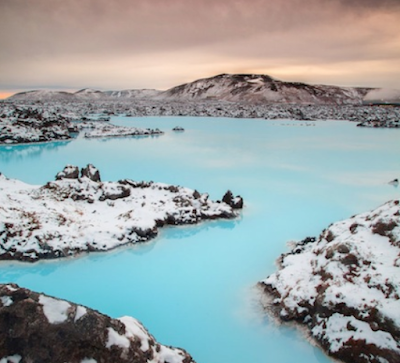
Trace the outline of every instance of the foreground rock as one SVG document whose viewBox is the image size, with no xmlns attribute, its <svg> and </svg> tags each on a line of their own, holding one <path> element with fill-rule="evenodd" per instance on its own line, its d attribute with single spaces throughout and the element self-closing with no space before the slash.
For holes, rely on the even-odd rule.
<svg viewBox="0 0 400 363">
<path fill-rule="evenodd" d="M 399 200 L 394 200 L 370 212 L 361 214 L 332 225 L 317 238 L 309 238 L 297 244 L 291 252 L 280 257 L 280 270 L 259 284 L 271 299 L 267 307 L 284 321 L 294 321 L 307 326 L 312 337 L 318 341 L 329 355 L 350 363 L 367 363 L 400 362 L 400 211 Z"/>
<path fill-rule="evenodd" d="M 208 200 L 208 194 L 201 194 L 197 191 L 183 187 L 151 182 L 137 182 L 130 180 L 123 180 L 116 182 L 101 182 L 100 174 L 96 168 L 90 165 L 82 169 L 80 176 L 78 167 L 69 165 L 56 176 L 56 181 L 50 182 L 43 186 L 28 185 L 16 180 L 11 180 L 0 174 L 0 260 L 10 259 L 32 261 L 44 258 L 55 258 L 74 255 L 83 251 L 102 251 L 111 249 L 121 245 L 146 241 L 157 236 L 158 228 L 167 225 L 175 225 L 194 224 L 204 220 L 223 218 L 228 219 L 238 217 L 237 205 L 229 205 L 225 202 Z M 236 197 L 235 201 L 241 200 Z"/>
<path fill-rule="evenodd" d="M 25 289 L 13 284 L 8 285 L 0 284 L 0 362 L 30 362 L 51 363 L 56 362 L 85 363 L 103 362 L 128 363 L 189 363 L 194 362 L 190 355 L 184 350 L 165 346 L 157 343 L 154 337 L 134 318 L 127 316 L 117 319 L 113 319 L 96 311 L 67 301 L 54 298 Z"/>
</svg>

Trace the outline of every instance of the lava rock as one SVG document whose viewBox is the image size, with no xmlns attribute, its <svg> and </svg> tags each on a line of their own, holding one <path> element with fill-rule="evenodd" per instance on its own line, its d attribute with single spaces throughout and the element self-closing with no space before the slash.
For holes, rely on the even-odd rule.
<svg viewBox="0 0 400 363">
<path fill-rule="evenodd" d="M 84 168 L 82 168 L 81 172 L 81 176 L 83 177 L 87 177 L 91 180 L 95 182 L 101 182 L 100 174 L 98 169 L 91 164 L 89 164 Z"/>
<path fill-rule="evenodd" d="M 243 207 L 243 198 L 239 196 L 234 197 L 231 191 L 229 190 L 228 190 L 223 197 L 222 200 L 224 202 L 230 206 L 234 209 L 242 209 Z"/>
<path fill-rule="evenodd" d="M 79 169 L 77 166 L 67 165 L 61 172 L 57 173 L 56 178 L 56 180 L 69 179 L 78 179 L 79 177 Z"/>
<path fill-rule="evenodd" d="M 123 317 L 119 319 L 113 319 L 97 311 L 67 301 L 54 298 L 25 289 L 13 284 L 5 285 L 0 283 L 0 357 L 4 357 L 7 362 L 15 361 L 41 363 L 63 362 L 78 363 L 85 361 L 129 363 L 165 363 L 169 362 L 194 363 L 192 358 L 185 350 L 160 345 L 154 338 L 136 319 L 129 317 Z"/>
</svg>

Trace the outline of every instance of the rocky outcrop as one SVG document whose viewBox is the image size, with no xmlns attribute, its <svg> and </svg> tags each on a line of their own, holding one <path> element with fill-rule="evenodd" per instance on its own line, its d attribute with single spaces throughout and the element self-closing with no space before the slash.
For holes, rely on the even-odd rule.
<svg viewBox="0 0 400 363">
<path fill-rule="evenodd" d="M 25 108 L 13 107 L 5 113 L 0 116 L 0 144 L 30 143 L 35 142 L 43 142 L 55 140 L 67 140 L 71 138 L 69 133 L 70 123 L 64 117 L 54 113 L 33 108 Z"/>
<path fill-rule="evenodd" d="M 373 119 L 371 120 L 367 120 L 357 124 L 358 127 L 381 128 L 400 128 L 400 119 L 394 120 L 387 120 Z"/>
<path fill-rule="evenodd" d="M 82 179 L 83 178 L 86 178 L 85 177 L 95 182 L 101 182 L 100 173 L 98 169 L 91 164 L 88 164 L 86 167 L 81 169 L 81 173 L 79 175 L 79 169 L 77 166 L 67 165 L 61 172 L 57 173 L 56 178 L 56 180 L 71 179 L 78 179 L 80 175 Z"/>
<path fill-rule="evenodd" d="M 240 196 L 236 196 L 235 198 L 230 190 L 228 190 L 225 194 L 222 199 L 222 201 L 229 205 L 234 209 L 242 209 L 243 207 L 243 198 Z"/>
<path fill-rule="evenodd" d="M 61 172 L 57 173 L 56 178 L 56 180 L 69 179 L 78 179 L 79 177 L 79 169 L 77 166 L 67 165 Z"/>
<path fill-rule="evenodd" d="M 157 128 L 153 129 L 148 128 L 144 129 L 132 127 L 127 127 L 114 125 L 107 122 L 98 121 L 89 123 L 83 123 L 82 126 L 85 130 L 89 125 L 90 129 L 85 131 L 84 136 L 86 138 L 96 138 L 115 137 L 138 136 L 159 136 L 165 133 Z"/>
<path fill-rule="evenodd" d="M 126 316 L 119 319 L 114 319 L 89 308 L 25 289 L 13 284 L 0 284 L 0 362 L 11 362 L 54 363 L 54 362 L 87 363 L 101 362 L 130 363 L 194 363 L 192 357 L 184 350 L 166 346 L 159 344 L 151 334 L 136 319 Z"/>
<path fill-rule="evenodd" d="M 266 306 L 269 311 L 275 314 L 283 321 L 293 321 L 308 327 L 311 336 L 320 343 L 329 355 L 349 363 L 367 363 L 400 362 L 400 204 L 398 200 L 393 200 L 374 210 L 331 225 L 317 238 L 308 238 L 294 246 L 292 251 L 281 256 L 279 260 L 279 271 L 260 282 L 260 286 L 270 299 Z"/>
<path fill-rule="evenodd" d="M 183 127 L 179 126 L 177 126 L 173 128 L 172 131 L 178 132 L 182 132 L 185 131 Z"/>
<path fill-rule="evenodd" d="M 84 177 L 86 177 L 95 182 L 101 182 L 100 174 L 98 169 L 93 166 L 92 164 L 88 164 L 85 168 L 82 168 L 81 172 L 81 176 Z"/>
<path fill-rule="evenodd" d="M 128 179 L 115 182 L 100 182 L 100 172 L 92 165 L 83 168 L 78 178 L 79 167 L 68 165 L 56 176 L 57 180 L 40 187 L 27 185 L 16 180 L 11 180 L 0 174 L 0 206 L 0 260 L 8 259 L 34 261 L 45 258 L 56 258 L 73 255 L 86 251 L 105 251 L 121 245 L 146 241 L 156 236 L 160 227 L 167 225 L 195 224 L 205 220 L 224 218 L 228 220 L 239 216 L 237 209 L 242 207 L 237 198 L 231 199 L 230 204 L 219 201 L 209 201 L 208 194 L 178 186 L 149 182 L 138 182 Z"/>
</svg>

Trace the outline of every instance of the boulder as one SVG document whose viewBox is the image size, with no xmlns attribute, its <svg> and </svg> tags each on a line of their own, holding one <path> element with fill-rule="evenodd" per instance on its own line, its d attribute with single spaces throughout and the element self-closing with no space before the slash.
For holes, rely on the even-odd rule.
<svg viewBox="0 0 400 363">
<path fill-rule="evenodd" d="M 81 172 L 81 176 L 84 177 L 86 177 L 95 182 L 101 182 L 100 174 L 98 169 L 91 164 L 89 164 L 84 168 L 82 168 Z"/>
<path fill-rule="evenodd" d="M 63 171 L 59 172 L 56 176 L 56 180 L 69 179 L 78 179 L 79 177 L 79 168 L 76 166 L 68 165 L 64 167 Z"/>
<path fill-rule="evenodd" d="M 99 312 L 86 307 L 31 291 L 14 284 L 0 284 L 0 357 L 2 362 L 37 362 L 43 363 L 62 362 L 79 363 L 83 362 L 154 363 L 165 363 L 169 362 L 184 363 L 195 363 L 190 355 L 183 350 L 162 345 L 156 342 L 155 338 L 136 319 L 126 316 L 119 319 L 114 319 Z"/>
<path fill-rule="evenodd" d="M 234 197 L 231 191 L 229 190 L 228 190 L 223 197 L 222 200 L 224 202 L 230 206 L 234 209 L 242 209 L 243 207 L 243 198 L 239 196 Z"/>
</svg>

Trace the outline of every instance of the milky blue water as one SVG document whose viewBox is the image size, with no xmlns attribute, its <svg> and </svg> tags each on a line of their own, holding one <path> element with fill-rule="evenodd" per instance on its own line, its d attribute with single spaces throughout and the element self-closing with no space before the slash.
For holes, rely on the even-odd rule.
<svg viewBox="0 0 400 363">
<path fill-rule="evenodd" d="M 79 138 L 70 142 L 58 142 L 39 145 L 0 146 L 0 169 L 6 176 L 34 184 L 44 184 L 67 164 L 83 166 L 91 162 L 100 169 L 103 181 L 124 178 L 158 181 L 182 185 L 210 193 L 211 198 L 220 198 L 228 188 L 244 197 L 246 206 L 239 220 L 206 223 L 196 226 L 163 229 L 158 238 L 142 246 L 126 247 L 107 253 L 94 253 L 77 258 L 32 264 L 0 262 L 0 282 L 16 282 L 22 286 L 83 304 L 115 317 L 130 315 L 139 319 L 162 344 L 185 347 L 199 363 L 323 363 L 332 362 L 321 351 L 308 343 L 300 333 L 291 327 L 277 326 L 261 312 L 253 286 L 275 270 L 274 262 L 280 253 L 287 251 L 286 241 L 317 235 L 330 223 L 373 208 L 392 198 L 399 198 L 400 189 L 387 184 L 391 179 L 400 178 L 400 130 L 382 130 L 358 128 L 352 122 L 316 122 L 314 126 L 304 126 L 305 122 L 210 118 L 116 118 L 112 121 L 118 124 L 162 129 L 167 133 L 160 137 L 87 140 Z M 178 124 L 187 130 L 177 134 L 170 130 Z"/>
</svg>

